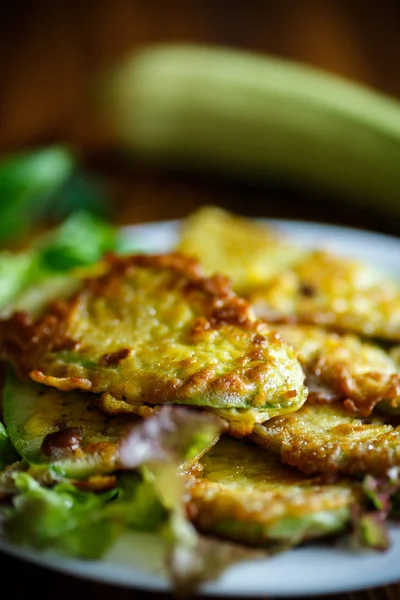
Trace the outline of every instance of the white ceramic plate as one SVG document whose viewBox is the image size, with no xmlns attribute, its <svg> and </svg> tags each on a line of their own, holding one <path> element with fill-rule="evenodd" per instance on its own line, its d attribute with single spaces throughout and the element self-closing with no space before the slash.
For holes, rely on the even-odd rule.
<svg viewBox="0 0 400 600">
<path fill-rule="evenodd" d="M 355 552 L 327 545 L 310 546 L 289 551 L 271 558 L 242 563 L 229 568 L 218 580 L 207 585 L 201 590 L 205 595 L 256 596 L 308 596 L 358 590 L 400 581 L 400 527 L 393 526 L 391 530 L 392 544 L 391 549 L 384 553 L 368 551 Z M 103 560 L 97 562 L 68 559 L 49 552 L 44 553 L 13 547 L 0 540 L 0 549 L 14 556 L 60 571 L 88 579 L 115 585 L 157 591 L 170 589 L 163 567 L 163 547 L 154 536 L 143 534 L 130 534 L 119 541 Z M 400 240 L 393 237 L 340 227 L 304 222 L 271 220 L 267 222 L 306 246 L 321 247 L 349 256 L 361 258 L 396 276 L 400 273 Z M 136 239 L 138 249 L 160 252 L 170 249 L 176 240 L 179 222 L 163 222 L 130 227 L 124 230 L 126 237 Z"/>
</svg>

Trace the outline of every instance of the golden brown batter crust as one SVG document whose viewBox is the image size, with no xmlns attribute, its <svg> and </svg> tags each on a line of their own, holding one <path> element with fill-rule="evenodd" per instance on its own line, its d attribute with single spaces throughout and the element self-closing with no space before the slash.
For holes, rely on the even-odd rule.
<svg viewBox="0 0 400 600">
<path fill-rule="evenodd" d="M 306 474 L 343 472 L 351 475 L 368 473 L 383 479 L 391 467 L 400 467 L 400 428 L 387 423 L 384 417 L 374 416 L 365 421 L 349 414 L 344 407 L 336 403 L 328 405 L 311 405 L 307 404 L 294 414 L 272 419 L 268 424 L 256 425 L 252 436 L 252 440 L 274 454 L 278 455 L 283 463 L 296 467 Z"/>
<path fill-rule="evenodd" d="M 367 417 L 378 403 L 382 409 L 389 409 L 393 412 L 397 410 L 400 403 L 400 376 L 397 365 L 390 354 L 377 345 L 365 342 L 355 335 L 349 334 L 343 335 L 325 330 L 319 326 L 301 325 L 280 325 L 275 328 L 285 340 L 293 346 L 298 354 L 299 360 L 307 376 L 306 381 L 309 392 L 307 403 L 314 402 L 323 403 L 341 399 L 350 412 Z"/>
</svg>

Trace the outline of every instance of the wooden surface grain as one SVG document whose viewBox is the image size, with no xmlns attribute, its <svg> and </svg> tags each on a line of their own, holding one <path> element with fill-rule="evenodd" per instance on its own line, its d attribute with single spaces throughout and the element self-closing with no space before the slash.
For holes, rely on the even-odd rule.
<svg viewBox="0 0 400 600">
<path fill-rule="evenodd" d="M 278 2 L 233 0 L 229 2 L 172 0 L 167 3 L 161 1 L 105 0 L 89 0 L 85 2 L 40 0 L 34 3 L 15 0 L 0 4 L 0 152 L 52 141 L 73 142 L 81 152 L 86 167 L 102 179 L 113 201 L 113 219 L 119 224 L 182 217 L 201 204 L 218 204 L 246 215 L 306 219 L 347 225 L 400 235 L 398 222 L 387 214 L 335 198 L 238 183 L 197 173 L 163 173 L 122 160 L 107 132 L 101 128 L 87 100 L 87 85 L 94 73 L 124 53 L 149 42 L 182 40 L 222 44 L 285 56 L 316 65 L 400 98 L 400 48 L 397 40 L 400 23 L 400 4 L 395 0 L 365 2 L 361 0 L 282 0 Z M 169 596 L 93 583 L 34 566 L 0 554 L 3 581 L 12 572 L 13 598 L 25 598 L 38 591 L 42 600 L 95 597 L 99 600 L 137 598 L 149 599 Z M 336 600 L 399 600 L 400 585 L 392 585 L 336 596 Z"/>
</svg>

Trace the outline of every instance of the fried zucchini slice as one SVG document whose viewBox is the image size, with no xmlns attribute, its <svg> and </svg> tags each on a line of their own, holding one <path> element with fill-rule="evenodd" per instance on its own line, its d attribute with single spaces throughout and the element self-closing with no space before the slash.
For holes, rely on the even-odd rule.
<svg viewBox="0 0 400 600">
<path fill-rule="evenodd" d="M 400 467 L 400 427 L 390 424 L 387 417 L 375 415 L 366 420 L 354 417 L 340 404 L 312 404 L 306 403 L 296 414 L 273 419 L 267 424 L 256 425 L 251 437 L 252 441 L 264 447 L 267 451 L 277 455 L 284 464 L 295 466 L 306 474 L 325 473 L 336 473 L 340 472 L 353 475 L 369 474 L 384 478 L 391 467 Z"/>
<path fill-rule="evenodd" d="M 90 408 L 93 401 L 92 395 L 80 391 L 62 392 L 56 389 L 31 382 L 24 382 L 17 379 L 12 373 L 8 373 L 4 389 L 4 421 L 10 438 L 14 447 L 23 459 L 32 465 L 46 463 L 50 464 L 65 475 L 77 477 L 86 477 L 104 473 L 111 473 L 115 468 L 118 455 L 118 445 L 121 438 L 139 419 L 134 415 L 110 417 Z"/>
<path fill-rule="evenodd" d="M 331 485 L 324 484 L 320 477 L 306 477 L 298 471 L 282 465 L 273 456 L 261 452 L 254 444 L 246 444 L 241 440 L 223 437 L 201 460 L 198 471 L 193 476 L 189 486 L 188 512 L 196 526 L 204 532 L 210 532 L 238 541 L 267 547 L 277 545 L 294 546 L 306 540 L 330 535 L 344 530 L 350 518 L 350 509 L 357 496 L 356 486 L 344 481 Z"/>
<path fill-rule="evenodd" d="M 236 292 L 241 294 L 256 285 L 263 283 L 281 270 L 294 262 L 299 260 L 303 252 L 300 248 L 290 243 L 275 231 L 268 227 L 214 206 L 204 206 L 185 219 L 180 231 L 180 237 L 177 248 L 181 252 L 199 259 L 207 275 L 211 275 L 217 272 L 222 273 L 230 278 Z"/>
<path fill-rule="evenodd" d="M 242 434 L 251 430 L 254 422 L 261 422 L 273 416 L 296 410 L 304 403 L 307 393 L 304 383 L 304 374 L 293 349 L 265 324 L 256 320 L 250 304 L 236 295 L 224 277 L 205 278 L 197 261 L 175 254 L 158 256 L 142 255 L 121 258 L 109 257 L 107 271 L 100 276 L 87 279 L 81 289 L 69 300 L 53 303 L 41 318 L 33 320 L 26 314 L 17 313 L 0 323 L 0 344 L 4 358 L 12 362 L 20 376 L 65 391 L 75 389 L 108 394 L 121 403 L 121 412 L 136 412 L 139 405 L 186 404 L 213 410 L 235 423 Z"/>
<path fill-rule="evenodd" d="M 400 289 L 397 283 L 367 264 L 333 255 L 323 251 L 314 251 L 291 268 L 287 269 L 265 284 L 249 293 L 248 298 L 252 302 L 257 316 L 271 322 L 293 322 L 315 324 L 340 331 L 356 333 L 366 337 L 371 337 L 394 341 L 400 340 Z"/>
<path fill-rule="evenodd" d="M 147 407 L 139 407 L 138 415 L 131 414 L 110 417 L 99 412 L 93 408 L 93 395 L 80 391 L 62 392 L 57 389 L 30 382 L 24 382 L 16 378 L 13 373 L 8 371 L 4 391 L 4 419 L 8 434 L 17 452 L 30 465 L 48 464 L 59 473 L 70 477 L 89 478 L 88 484 L 91 490 L 99 480 L 102 486 L 105 478 L 97 479 L 98 475 L 112 474 L 116 470 L 125 468 L 121 452 L 123 446 L 136 430 L 136 426 L 144 421 L 140 418 Z M 196 435 L 192 434 L 188 450 L 183 466 L 188 468 L 216 443 L 222 430 L 222 422 L 220 427 L 212 423 L 207 427 L 203 419 L 198 418 Z M 180 416 L 184 428 L 193 427 L 184 416 Z M 159 422 L 168 418 L 160 413 L 157 416 Z M 173 415 L 167 429 L 171 433 L 173 422 Z M 154 431 L 157 426 L 154 420 L 149 427 Z M 160 446 L 162 432 L 158 431 Z"/>
<path fill-rule="evenodd" d="M 282 337 L 296 349 L 300 363 L 307 376 L 306 383 L 309 390 L 309 397 L 329 401 L 333 399 L 343 400 L 347 409 L 362 416 L 369 416 L 376 405 L 384 412 L 398 412 L 400 401 L 400 376 L 397 365 L 390 354 L 377 345 L 365 342 L 355 335 L 351 334 L 340 335 L 317 326 L 301 325 L 282 325 L 275 327 Z"/>
</svg>

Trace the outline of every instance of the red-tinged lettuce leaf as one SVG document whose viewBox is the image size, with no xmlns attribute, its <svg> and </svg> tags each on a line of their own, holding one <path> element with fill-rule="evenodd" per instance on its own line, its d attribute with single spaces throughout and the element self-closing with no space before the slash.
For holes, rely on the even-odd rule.
<svg viewBox="0 0 400 600">
<path fill-rule="evenodd" d="M 227 542 L 205 537 L 199 534 L 187 517 L 185 499 L 186 487 L 185 470 L 182 465 L 186 466 L 196 459 L 217 440 L 226 427 L 223 421 L 214 415 L 182 407 L 168 406 L 161 408 L 158 413 L 132 429 L 121 445 L 120 458 L 122 468 L 135 468 L 143 464 L 142 471 L 148 481 L 152 481 L 158 497 L 167 514 L 167 518 L 161 530 L 161 534 L 168 543 L 167 566 L 176 594 L 187 595 L 193 593 L 201 584 L 216 578 L 230 565 L 238 561 L 260 556 L 261 552 Z"/>
<path fill-rule="evenodd" d="M 229 567 L 238 562 L 268 556 L 267 552 L 231 542 L 201 535 L 187 518 L 181 502 L 177 502 L 176 506 L 170 513 L 170 517 L 162 533 L 169 543 L 169 548 L 167 558 L 167 566 L 176 594 L 182 596 L 190 596 L 196 592 L 201 585 L 216 579 Z"/>
<path fill-rule="evenodd" d="M 11 495 L 8 507 L 1 515 L 3 531 L 11 541 L 30 545 L 39 549 L 51 548 L 75 556 L 86 558 L 100 558 L 121 533 L 129 530 L 156 531 L 167 543 L 166 563 L 176 594 L 192 594 L 201 584 L 217 577 L 231 564 L 261 554 L 235 544 L 201 536 L 186 516 L 186 467 L 211 446 L 225 429 L 225 423 L 213 414 L 175 406 L 164 406 L 153 416 L 133 426 L 121 442 L 118 450 L 119 472 L 116 486 L 113 490 L 101 494 L 79 489 L 73 481 L 64 479 L 47 467 L 37 471 L 21 462 L 4 471 L 0 483 Z"/>
<path fill-rule="evenodd" d="M 361 484 L 361 488 L 364 496 L 357 505 L 354 506 L 352 512 L 352 531 L 351 542 L 353 546 L 368 548 L 384 551 L 390 547 L 391 543 L 388 527 L 388 520 L 395 518 L 400 516 L 399 504 L 400 496 L 400 482 L 397 469 L 391 469 L 384 478 L 379 479 L 370 475 L 366 475 Z"/>
<path fill-rule="evenodd" d="M 367 548 L 380 551 L 385 551 L 390 547 L 391 543 L 387 525 L 387 515 L 378 511 L 368 511 L 359 505 L 353 507 L 352 516 L 352 531 L 350 539 L 350 544 L 354 549 Z"/>
<path fill-rule="evenodd" d="M 194 590 L 199 583 L 215 577 L 229 564 L 247 556 L 247 551 L 226 544 L 202 538 L 187 519 L 184 499 L 186 477 L 184 468 L 210 447 L 225 429 L 225 423 L 215 415 L 182 407 L 166 406 L 153 416 L 133 426 L 120 443 L 117 453 L 119 465 L 118 479 L 115 488 L 109 492 L 99 494 L 79 489 L 75 483 L 62 477 L 47 466 L 37 471 L 21 462 L 9 468 L 7 475 L 3 470 L 2 481 L 3 489 L 11 494 L 9 508 L 2 514 L 3 530 L 9 539 L 17 544 L 24 543 L 39 549 L 50 548 L 75 556 L 87 558 L 100 558 L 119 535 L 128 530 L 157 531 L 167 541 L 168 553 L 166 559 L 172 581 L 179 592 Z"/>
<path fill-rule="evenodd" d="M 186 488 L 185 469 L 192 464 L 217 441 L 221 433 L 226 430 L 226 423 L 214 414 L 177 406 L 164 406 L 153 416 L 134 426 L 121 442 L 119 452 L 120 469 L 140 469 L 145 481 L 152 484 L 156 495 L 167 516 L 159 532 L 167 542 L 168 549 L 166 559 L 169 574 L 176 593 L 182 595 L 193 593 L 203 583 L 217 577 L 230 565 L 240 560 L 261 555 L 257 551 L 200 535 L 187 517 L 185 500 Z"/>
<path fill-rule="evenodd" d="M 365 494 L 374 509 L 380 512 L 387 514 L 390 512 L 391 497 L 396 490 L 395 488 L 389 480 L 379 480 L 371 475 L 367 475 L 362 482 L 362 487 Z"/>
<path fill-rule="evenodd" d="M 144 465 L 162 463 L 168 463 L 175 468 L 187 467 L 194 462 L 218 440 L 221 433 L 226 430 L 226 423 L 214 414 L 184 407 L 168 405 L 160 408 L 158 412 L 138 425 L 133 426 L 120 442 L 118 465 L 120 469 L 134 469 Z"/>
<path fill-rule="evenodd" d="M 362 541 L 365 546 L 378 550 L 384 551 L 388 549 L 391 544 L 385 518 L 379 513 L 362 515 L 359 525 Z"/>
<path fill-rule="evenodd" d="M 372 508 L 387 518 L 396 518 L 400 516 L 400 480 L 397 468 L 389 470 L 386 478 L 379 479 L 367 474 L 362 483 L 362 488 L 367 499 Z"/>
</svg>

